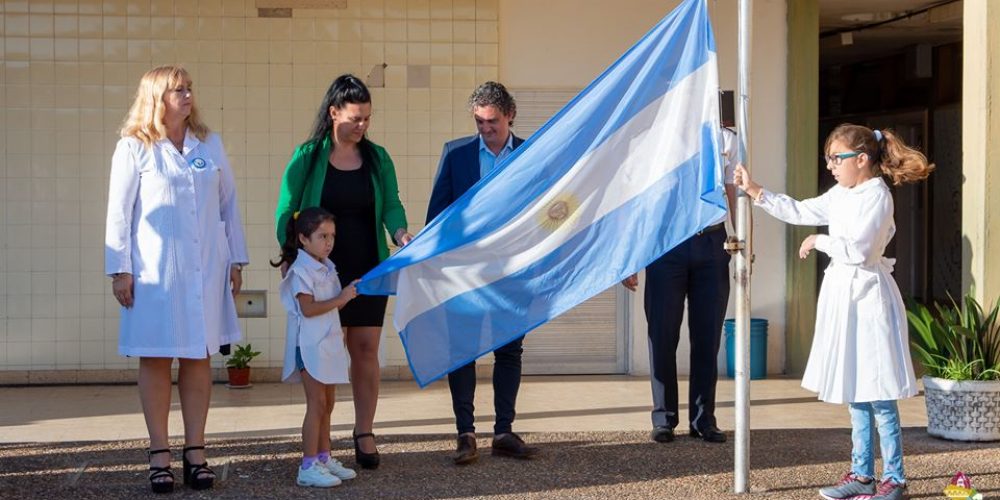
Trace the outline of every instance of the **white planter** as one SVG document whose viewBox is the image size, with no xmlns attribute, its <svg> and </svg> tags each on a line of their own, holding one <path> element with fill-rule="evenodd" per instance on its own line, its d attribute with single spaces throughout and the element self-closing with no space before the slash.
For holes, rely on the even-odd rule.
<svg viewBox="0 0 1000 500">
<path fill-rule="evenodd" d="M 927 432 L 933 436 L 951 440 L 968 441 L 1000 441 L 1000 381 L 956 381 L 932 377 L 924 375 L 923 379 L 928 423 Z"/>
</svg>

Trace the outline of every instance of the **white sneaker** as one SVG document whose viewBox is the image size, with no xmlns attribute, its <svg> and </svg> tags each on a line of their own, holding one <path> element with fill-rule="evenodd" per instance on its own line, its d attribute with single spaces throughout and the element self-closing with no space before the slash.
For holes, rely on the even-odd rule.
<svg viewBox="0 0 1000 500">
<path fill-rule="evenodd" d="M 326 463 L 318 462 L 322 465 L 324 465 L 330 474 L 342 480 L 347 480 L 355 478 L 357 476 L 356 472 L 352 469 L 344 467 L 340 461 L 332 457 L 330 457 Z"/>
<path fill-rule="evenodd" d="M 326 488 L 336 486 L 341 484 L 341 480 L 337 477 L 331 474 L 325 466 L 317 461 L 308 469 L 303 469 L 299 467 L 297 482 L 298 486 Z"/>
</svg>

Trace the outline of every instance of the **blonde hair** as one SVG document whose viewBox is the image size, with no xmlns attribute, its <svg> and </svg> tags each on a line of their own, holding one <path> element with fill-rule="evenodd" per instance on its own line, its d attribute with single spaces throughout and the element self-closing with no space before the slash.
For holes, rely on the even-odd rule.
<svg viewBox="0 0 1000 500">
<path fill-rule="evenodd" d="M 146 72 L 140 80 L 133 102 L 120 131 L 121 137 L 136 137 L 148 146 L 166 137 L 166 128 L 164 123 L 165 107 L 163 97 L 167 91 L 182 83 L 190 85 L 192 80 L 189 74 L 183 67 L 168 65 L 154 68 Z M 210 130 L 200 119 L 196 106 L 192 103 L 191 112 L 185 121 L 189 131 L 204 142 Z"/>
<path fill-rule="evenodd" d="M 894 185 L 917 182 L 928 177 L 936 166 L 929 162 L 924 154 L 917 150 L 908 146 L 891 130 L 880 130 L 878 138 L 873 130 L 864 126 L 844 123 L 840 125 L 830 133 L 825 143 L 824 152 L 828 152 L 833 141 L 840 140 L 847 144 L 854 151 L 865 153 L 872 159 L 872 175 L 883 174 L 891 178 Z"/>
</svg>

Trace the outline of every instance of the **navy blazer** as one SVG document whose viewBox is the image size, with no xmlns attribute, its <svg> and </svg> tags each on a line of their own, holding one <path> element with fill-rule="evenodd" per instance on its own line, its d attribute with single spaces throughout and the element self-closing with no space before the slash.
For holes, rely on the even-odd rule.
<svg viewBox="0 0 1000 500">
<path fill-rule="evenodd" d="M 439 163 L 438 170 L 428 206 L 426 221 L 427 225 L 439 214 L 460 197 L 480 179 L 479 150 L 479 136 L 475 135 L 454 140 L 445 144 Z M 515 150 L 524 140 L 513 135 L 512 146 Z"/>
</svg>

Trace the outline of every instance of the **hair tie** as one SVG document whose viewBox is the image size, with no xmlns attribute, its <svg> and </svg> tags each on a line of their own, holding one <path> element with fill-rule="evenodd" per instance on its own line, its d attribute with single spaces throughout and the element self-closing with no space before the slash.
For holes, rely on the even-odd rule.
<svg viewBox="0 0 1000 500">
<path fill-rule="evenodd" d="M 881 142 L 882 138 L 883 140 L 883 135 L 880 130 L 875 129 L 874 132 L 875 139 L 877 143 Z"/>
<path fill-rule="evenodd" d="M 293 220 L 297 220 L 299 216 L 300 212 L 298 211 L 297 211 L 293 213 Z"/>
</svg>

